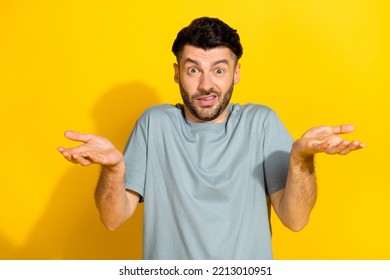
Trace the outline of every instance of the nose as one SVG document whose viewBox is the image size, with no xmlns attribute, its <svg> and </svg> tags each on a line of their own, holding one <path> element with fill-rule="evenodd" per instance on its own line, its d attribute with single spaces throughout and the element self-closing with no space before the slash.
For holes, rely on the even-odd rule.
<svg viewBox="0 0 390 280">
<path fill-rule="evenodd" d="M 202 73 L 202 75 L 200 77 L 198 86 L 198 90 L 202 92 L 204 91 L 208 91 L 212 89 L 214 85 L 212 77 L 208 74 L 206 73 Z"/>
</svg>

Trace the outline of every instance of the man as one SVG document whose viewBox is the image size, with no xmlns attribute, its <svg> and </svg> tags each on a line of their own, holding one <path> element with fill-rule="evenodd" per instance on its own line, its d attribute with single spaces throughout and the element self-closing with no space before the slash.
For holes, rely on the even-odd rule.
<svg viewBox="0 0 390 280">
<path fill-rule="evenodd" d="M 323 126 L 310 129 L 299 139 L 294 142 L 275 113 L 267 107 L 253 104 L 242 105 L 229 103 L 234 87 L 240 80 L 240 66 L 238 62 L 242 54 L 242 47 L 236 31 L 218 19 L 205 17 L 194 20 L 190 25 L 179 32 L 172 48 L 177 60 L 174 66 L 174 81 L 179 84 L 183 105 L 161 105 L 150 108 L 140 117 L 132 133 L 123 155 L 106 139 L 100 136 L 67 131 L 65 135 L 68 139 L 84 142 L 80 146 L 69 148 L 60 147 L 59 151 L 71 162 L 86 165 L 94 163 L 100 164 L 102 168 L 96 191 L 96 202 L 103 224 L 110 230 L 114 230 L 125 222 L 135 211 L 138 203 L 144 201 L 144 220 L 143 259 L 272 259 L 268 199 L 283 224 L 294 231 L 299 231 L 308 223 L 310 214 L 316 200 L 316 187 L 314 163 L 314 154 L 321 152 L 332 154 L 346 154 L 365 146 L 360 141 L 344 141 L 338 134 L 353 132 L 353 125 L 344 125 L 333 127 Z"/>
</svg>

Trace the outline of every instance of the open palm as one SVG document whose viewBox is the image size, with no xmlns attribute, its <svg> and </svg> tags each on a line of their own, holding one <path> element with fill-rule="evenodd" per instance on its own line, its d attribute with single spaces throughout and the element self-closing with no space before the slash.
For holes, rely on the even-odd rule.
<svg viewBox="0 0 390 280">
<path fill-rule="evenodd" d="M 71 162 L 76 164 L 80 164 L 86 166 L 94 163 L 103 165 L 108 166 L 114 166 L 120 163 L 123 159 L 122 153 L 118 151 L 112 143 L 104 137 L 92 134 L 84 134 L 73 131 L 66 131 L 64 136 L 71 140 L 84 143 L 78 146 L 70 148 L 60 147 L 58 149 L 67 160 Z"/>
<path fill-rule="evenodd" d="M 346 140 L 338 135 L 348 133 L 354 131 L 353 125 L 341 125 L 339 126 L 320 126 L 309 129 L 301 138 L 297 140 L 295 144 L 299 150 L 303 153 L 308 154 L 313 154 L 323 152 L 329 154 L 336 154 L 345 155 L 355 150 L 363 148 L 365 144 L 359 141 L 352 141 Z"/>
</svg>

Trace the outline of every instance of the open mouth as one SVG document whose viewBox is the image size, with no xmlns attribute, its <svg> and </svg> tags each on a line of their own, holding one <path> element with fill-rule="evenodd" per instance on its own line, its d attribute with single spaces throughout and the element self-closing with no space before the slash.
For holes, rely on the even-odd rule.
<svg viewBox="0 0 390 280">
<path fill-rule="evenodd" d="M 197 103 L 201 106 L 205 106 L 205 107 L 214 105 L 216 103 L 217 99 L 217 95 L 213 94 L 209 94 L 211 95 L 206 95 L 196 98 Z"/>
</svg>

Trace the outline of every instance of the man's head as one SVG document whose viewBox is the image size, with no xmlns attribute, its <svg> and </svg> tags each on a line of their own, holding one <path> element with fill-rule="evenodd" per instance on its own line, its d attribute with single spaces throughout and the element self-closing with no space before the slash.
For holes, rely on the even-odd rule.
<svg viewBox="0 0 390 280">
<path fill-rule="evenodd" d="M 232 28 L 222 21 L 216 18 L 203 17 L 193 20 L 189 26 L 183 28 L 177 35 L 172 47 L 172 51 L 176 57 L 178 61 L 185 45 L 190 45 L 206 50 L 219 47 L 227 47 L 236 57 L 236 62 L 240 59 L 243 53 L 243 49 L 240 42 L 240 38 L 236 30 Z"/>
<path fill-rule="evenodd" d="M 238 83 L 240 76 L 240 65 L 237 63 L 243 52 L 239 37 L 236 31 L 218 19 L 205 17 L 203 18 L 195 19 L 190 25 L 184 28 L 179 32 L 171 50 L 176 54 L 177 61 L 174 65 L 175 74 L 174 79 L 179 85 L 184 104 L 184 111 L 187 119 L 196 122 L 225 122 L 228 112 L 228 105 L 234 88 L 234 84 Z"/>
</svg>

